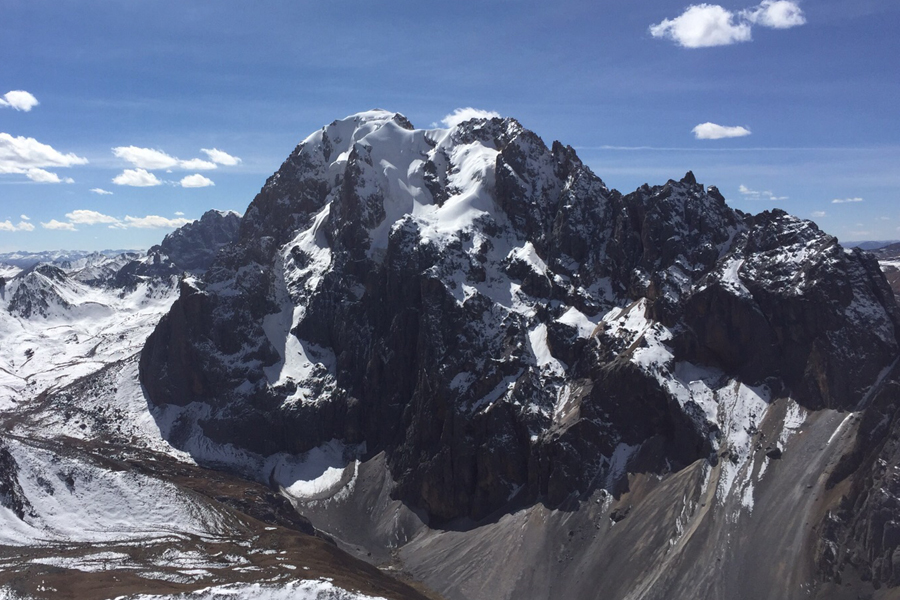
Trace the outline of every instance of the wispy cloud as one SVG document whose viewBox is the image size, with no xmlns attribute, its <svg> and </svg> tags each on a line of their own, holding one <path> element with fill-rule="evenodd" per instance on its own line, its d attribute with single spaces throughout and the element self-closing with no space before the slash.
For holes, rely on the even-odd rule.
<svg viewBox="0 0 900 600">
<path fill-rule="evenodd" d="M 60 178 L 57 174 L 38 168 L 31 168 L 26 172 L 26 176 L 32 181 L 39 183 L 74 183 L 74 180 L 70 177 Z"/>
<path fill-rule="evenodd" d="M 800 7 L 794 2 L 786 0 L 764 0 L 760 5 L 740 12 L 740 17 L 753 24 L 778 29 L 786 29 L 806 24 L 806 19 Z"/>
<path fill-rule="evenodd" d="M 28 112 L 34 107 L 40 104 L 38 100 L 29 92 L 21 90 L 13 90 L 0 97 L 0 107 L 9 107 L 19 111 Z"/>
<path fill-rule="evenodd" d="M 181 187 L 186 188 L 197 188 L 215 186 L 214 182 L 201 174 L 194 174 L 183 178 L 180 182 Z"/>
<path fill-rule="evenodd" d="M 192 159 L 179 162 L 179 167 L 186 170 L 212 170 L 217 168 L 217 164 L 214 162 L 207 161 L 197 158 Z"/>
<path fill-rule="evenodd" d="M 91 210 L 79 209 L 66 214 L 66 217 L 70 223 L 87 225 L 102 224 L 116 224 L 120 223 L 119 219 L 96 211 Z"/>
<path fill-rule="evenodd" d="M 215 148 L 211 149 L 202 148 L 201 152 L 205 153 L 212 162 L 227 166 L 234 166 L 242 162 L 242 159 Z"/>
<path fill-rule="evenodd" d="M 155 215 L 149 215 L 141 217 L 127 216 L 120 218 L 89 209 L 77 209 L 65 214 L 66 221 L 61 221 L 54 219 L 41 224 L 43 228 L 54 230 L 78 231 L 77 226 L 84 226 L 105 225 L 113 229 L 120 229 L 137 228 L 142 229 L 165 228 L 173 229 L 191 222 L 191 220 L 179 217 L 171 219 Z M 34 228 L 31 224 L 24 221 L 17 226 L 10 223 L 10 227 L 18 227 L 18 230 L 29 230 Z M 6 229 L 6 226 L 0 223 L 0 229 Z"/>
<path fill-rule="evenodd" d="M 853 198 L 838 199 L 834 199 L 830 202 L 833 204 L 854 203 L 863 202 L 863 198 L 859 197 L 851 197 Z"/>
<path fill-rule="evenodd" d="M 89 190 L 89 191 L 95 194 L 102 195 L 113 195 L 113 192 L 100 188 L 93 188 Z"/>
<path fill-rule="evenodd" d="M 191 220 L 182 218 L 170 219 L 161 216 L 153 215 L 148 215 L 144 217 L 139 217 L 126 216 L 124 220 L 124 226 L 138 228 L 173 228 L 181 226 L 191 222 Z"/>
<path fill-rule="evenodd" d="M 73 153 L 62 153 L 50 146 L 29 137 L 15 136 L 5 133 L 0 133 L 0 174 L 23 174 L 34 180 L 50 180 L 49 175 L 53 175 L 48 172 L 28 174 L 32 169 L 61 168 L 87 164 L 88 160 Z"/>
<path fill-rule="evenodd" d="M 27 219 L 24 219 L 17 224 L 13 224 L 10 220 L 0 222 L 0 231 L 12 232 L 25 231 L 33 231 L 35 228 L 33 224 L 27 222 Z"/>
<path fill-rule="evenodd" d="M 137 168 L 148 170 L 169 170 L 173 169 L 192 170 L 216 170 L 219 164 L 230 166 L 240 163 L 241 159 L 230 155 L 217 149 L 202 149 L 202 152 L 206 153 L 210 160 L 195 158 L 184 160 L 178 158 L 158 149 L 129 146 L 120 146 L 112 149 L 114 155 L 130 163 Z"/>
<path fill-rule="evenodd" d="M 649 27 L 651 36 L 670 40 L 683 47 L 690 48 L 699 48 L 729 45 L 752 40 L 752 26 L 756 25 L 779 29 L 784 29 L 804 24 L 805 18 L 797 3 L 789 0 L 765 0 L 758 5 L 735 13 L 719 5 L 705 3 L 688 6 L 682 14 L 672 19 L 666 19 Z"/>
<path fill-rule="evenodd" d="M 447 128 L 451 128 L 463 122 L 473 119 L 485 119 L 498 118 L 502 115 L 494 111 L 490 111 L 469 107 L 464 108 L 457 108 L 451 113 L 442 118 L 441 121 Z"/>
<path fill-rule="evenodd" d="M 777 196 L 768 190 L 758 191 L 749 188 L 742 184 L 739 187 L 739 192 L 749 199 L 757 200 L 780 201 L 790 199 L 786 196 Z"/>
<path fill-rule="evenodd" d="M 61 222 L 53 219 L 48 222 L 41 222 L 41 226 L 46 229 L 52 230 L 65 231 L 77 231 L 76 227 L 72 223 L 68 222 Z"/>
<path fill-rule="evenodd" d="M 824 211 L 814 211 L 811 213 L 813 218 L 823 218 L 827 216 L 827 213 Z"/>
<path fill-rule="evenodd" d="M 729 138 L 744 137 L 751 134 L 750 130 L 741 126 L 723 126 L 709 122 L 696 125 L 692 130 L 696 139 L 713 140 Z"/>
<path fill-rule="evenodd" d="M 127 169 L 113 179 L 112 182 L 117 185 L 136 187 L 151 187 L 161 185 L 164 183 L 153 174 L 142 168 L 136 169 Z"/>
<path fill-rule="evenodd" d="M 179 160 L 171 156 L 160 150 L 130 146 L 117 147 L 112 149 L 113 153 L 116 157 L 121 158 L 141 169 L 147 169 L 151 170 L 160 169 L 169 169 L 175 167 L 179 164 Z"/>
</svg>

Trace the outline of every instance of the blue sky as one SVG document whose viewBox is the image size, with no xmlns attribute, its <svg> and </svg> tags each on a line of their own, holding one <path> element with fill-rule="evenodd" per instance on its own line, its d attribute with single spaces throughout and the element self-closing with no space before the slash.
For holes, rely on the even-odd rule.
<svg viewBox="0 0 900 600">
<path fill-rule="evenodd" d="M 549 143 L 557 139 L 578 149 L 579 155 L 610 186 L 628 193 L 643 183 L 663 183 L 692 169 L 700 182 L 717 186 L 733 206 L 754 213 L 777 206 L 815 222 L 843 240 L 900 239 L 900 35 L 900 4 L 891 0 L 724 2 L 691 7 L 690 2 L 579 1 L 309 2 L 302 0 L 4 0 L 0 6 L 0 250 L 147 248 L 184 220 L 197 218 L 209 207 L 242 211 L 299 141 L 331 120 L 375 107 L 402 112 L 418 127 L 429 127 L 459 107 L 475 107 L 515 117 Z"/>
</svg>

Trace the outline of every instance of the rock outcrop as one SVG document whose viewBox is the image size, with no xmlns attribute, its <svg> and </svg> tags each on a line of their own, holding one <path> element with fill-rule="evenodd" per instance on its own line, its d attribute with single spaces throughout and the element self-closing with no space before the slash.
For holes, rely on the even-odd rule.
<svg viewBox="0 0 900 600">
<path fill-rule="evenodd" d="M 166 236 L 160 244 L 152 247 L 144 257 L 130 262 L 117 271 L 114 283 L 116 287 L 133 287 L 141 281 L 148 279 L 162 279 L 187 273 L 195 274 L 204 272 L 211 264 L 220 250 L 235 241 L 240 223 L 240 216 L 231 211 L 209 210 L 198 220 L 186 224 Z"/>
</svg>

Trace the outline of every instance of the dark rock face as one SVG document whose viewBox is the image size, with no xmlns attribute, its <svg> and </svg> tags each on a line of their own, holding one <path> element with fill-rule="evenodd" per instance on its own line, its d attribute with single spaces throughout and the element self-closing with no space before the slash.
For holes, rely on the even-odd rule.
<svg viewBox="0 0 900 600">
<path fill-rule="evenodd" d="M 472 120 L 445 132 L 415 130 L 403 116 L 376 111 L 333 123 L 302 142 L 249 206 L 234 245 L 225 247 L 203 277 L 184 281 L 180 298 L 149 339 L 141 360 L 141 379 L 154 405 L 205 406 L 180 431 L 198 427 L 207 438 L 262 454 L 306 451 L 336 437 L 349 445 L 365 443 L 369 456 L 385 450 L 398 497 L 442 522 L 465 516 L 478 520 L 507 507 L 512 499 L 556 506 L 600 486 L 620 494 L 630 469 L 665 474 L 729 447 L 740 457 L 741 431 L 754 428 L 770 398 L 790 395 L 807 408 L 853 408 L 897 353 L 900 314 L 876 262 L 863 252 L 847 252 L 810 222 L 776 211 L 750 216 L 730 208 L 717 190 L 697 183 L 693 175 L 625 195 L 607 188 L 566 145 L 549 147 L 512 119 Z M 740 424 L 723 407 L 726 400 L 755 406 Z"/>
<path fill-rule="evenodd" d="M 144 258 L 130 262 L 117 271 L 114 283 L 116 287 L 132 287 L 144 279 L 162 279 L 187 273 L 199 273 L 204 271 L 210 266 L 221 249 L 235 241 L 240 223 L 240 217 L 236 213 L 209 210 L 198 220 L 187 224 L 167 235 L 159 245 L 152 247 Z"/>
<path fill-rule="evenodd" d="M 900 413 L 900 378 L 895 365 L 892 378 L 886 379 L 861 418 L 855 445 L 851 451 L 843 457 L 841 463 L 828 482 L 829 486 L 836 486 L 844 492 L 834 509 L 828 512 L 822 524 L 817 547 L 817 564 L 827 578 L 838 583 L 853 574 L 865 581 L 871 581 L 876 589 L 882 585 L 893 587 L 900 586 Z"/>
<path fill-rule="evenodd" d="M 183 226 L 166 236 L 160 244 L 152 249 L 165 255 L 177 266 L 186 271 L 205 270 L 210 266 L 221 248 L 234 242 L 240 225 L 240 216 L 233 212 L 224 212 L 210 209 L 198 220 Z"/>
<path fill-rule="evenodd" d="M 18 478 L 19 469 L 15 459 L 10 452 L 4 441 L 0 438 L 0 504 L 13 512 L 20 520 L 34 512 L 20 485 Z"/>
</svg>

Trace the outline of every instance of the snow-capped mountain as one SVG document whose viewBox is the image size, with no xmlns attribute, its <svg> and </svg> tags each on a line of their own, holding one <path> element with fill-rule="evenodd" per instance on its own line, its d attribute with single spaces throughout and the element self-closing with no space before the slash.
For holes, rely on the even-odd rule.
<svg viewBox="0 0 900 600">
<path fill-rule="evenodd" d="M 450 598 L 571 596 L 584 597 L 606 583 L 610 598 L 673 598 L 701 589 L 700 596 L 737 598 L 832 592 L 839 588 L 822 519 L 841 498 L 830 491 L 839 457 L 851 452 L 859 414 L 894 397 L 900 312 L 876 260 L 861 250 L 847 250 L 813 224 L 776 210 L 752 216 L 731 208 L 716 188 L 698 184 L 693 175 L 625 195 L 610 189 L 579 160 L 574 150 L 557 142 L 549 146 L 513 119 L 475 119 L 447 129 L 417 130 L 400 114 L 374 110 L 337 121 L 306 138 L 268 181 L 242 217 L 237 243 L 224 249 L 204 276 L 183 279 L 179 298 L 151 336 L 141 356 L 141 380 L 168 439 L 203 463 L 229 466 L 281 488 L 318 525 L 365 554 L 395 547 L 394 559 Z M 277 456 L 336 456 L 323 464 L 321 485 L 296 491 Z M 847 559 L 856 576 L 886 583 L 874 560 L 900 547 L 900 540 L 861 542 L 868 559 Z M 742 569 L 780 551 L 810 558 L 789 563 L 783 577 L 750 581 Z M 490 558 L 523 535 L 534 536 L 533 543 L 508 565 L 494 565 Z M 795 513 L 758 525 L 784 498 L 796 495 Z M 859 481 L 872 459 L 865 454 L 843 479 Z M 715 572 L 700 568 L 719 554 L 728 562 Z"/>
<path fill-rule="evenodd" d="M 52 264 L 64 269 L 77 268 L 78 265 L 97 260 L 97 255 L 111 257 L 129 253 L 129 250 L 104 250 L 99 252 L 85 251 L 54 250 L 41 252 L 13 252 L 0 254 L 0 265 L 11 266 L 21 269 L 26 269 L 41 263 Z"/>
<path fill-rule="evenodd" d="M 338 120 L 304 139 L 243 214 L 210 211 L 143 254 L 46 255 L 52 262 L 8 263 L 0 279 L 0 598 L 425 598 L 394 574 L 444 598 L 828 598 L 895 597 L 900 586 L 900 444 L 900 311 L 885 277 L 895 257 L 845 249 L 811 223 L 778 211 L 751 215 L 732 209 L 716 188 L 699 184 L 692 174 L 626 194 L 610 189 L 565 145 L 545 142 L 513 119 L 474 119 L 446 129 L 419 130 L 397 113 L 375 110 Z"/>
</svg>

